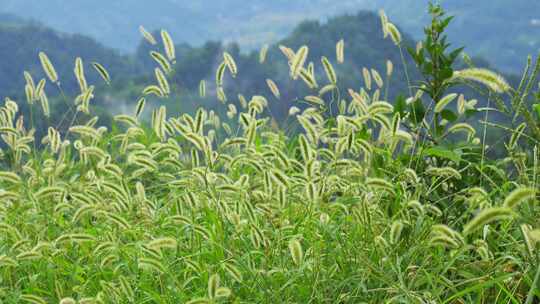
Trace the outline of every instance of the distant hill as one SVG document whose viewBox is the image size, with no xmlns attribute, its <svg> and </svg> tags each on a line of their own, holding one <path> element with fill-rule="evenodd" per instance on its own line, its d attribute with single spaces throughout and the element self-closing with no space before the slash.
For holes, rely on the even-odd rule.
<svg viewBox="0 0 540 304">
<path fill-rule="evenodd" d="M 5 96 L 20 95 L 24 87 L 23 71 L 30 71 L 35 77 L 37 82 L 39 77 L 44 77 L 38 57 L 39 51 L 44 51 L 50 58 L 57 70 L 64 88 L 69 90 L 75 87 L 76 83 L 73 71 L 74 62 L 76 57 L 81 57 L 86 63 L 87 76 L 90 81 L 95 81 L 99 75 L 91 68 L 90 61 L 98 61 L 109 69 L 112 75 L 128 75 L 136 73 L 138 67 L 126 57 L 121 55 L 116 51 L 106 47 L 91 38 L 82 35 L 72 34 L 64 34 L 48 28 L 25 22 L 19 19 L 10 18 L 8 21 L 0 15 L 0 40 L 4 46 L 0 50 L 0 92 Z"/>
<path fill-rule="evenodd" d="M 389 39 L 383 40 L 378 22 L 379 18 L 374 12 L 363 11 L 353 15 L 345 15 L 331 18 L 323 22 L 315 20 L 300 22 L 290 34 L 269 47 L 267 64 L 262 65 L 258 63 L 258 50 L 251 51 L 238 44 L 219 41 L 208 41 L 199 46 L 179 42 L 176 47 L 178 60 L 172 80 L 182 91 L 197 92 L 200 79 L 207 79 L 211 85 L 214 81 L 215 71 L 222 59 L 222 54 L 225 49 L 236 58 L 240 71 L 239 80 L 227 81 L 230 91 L 254 94 L 269 91 L 265 79 L 270 78 L 280 84 L 284 98 L 290 97 L 295 88 L 290 86 L 287 63 L 278 47 L 280 43 L 296 49 L 304 44 L 311 46 L 310 59 L 320 69 L 320 57 L 324 55 L 334 62 L 335 56 L 335 43 L 341 39 L 345 40 L 347 65 L 336 65 L 336 69 L 343 74 L 341 82 L 344 86 L 355 87 L 361 76 L 361 67 L 376 68 L 383 72 L 387 58 L 396 63 L 396 76 L 402 76 L 398 52 Z M 86 64 L 86 74 L 90 83 L 102 83 L 98 78 L 98 74 L 92 69 L 90 63 L 96 61 L 104 65 L 113 77 L 115 87 L 110 90 L 110 95 L 115 95 L 121 86 L 119 91 L 136 89 L 137 85 L 142 85 L 154 81 L 153 70 L 157 63 L 148 56 L 151 50 L 163 51 L 160 46 L 152 46 L 139 37 L 137 51 L 132 55 L 122 55 L 89 37 L 79 34 L 68 34 L 10 15 L 0 16 L 0 40 L 11 47 L 0 49 L 0 91 L 3 96 L 22 96 L 24 85 L 23 71 L 30 71 L 36 80 L 44 76 L 38 55 L 41 50 L 47 53 L 57 70 L 63 87 L 68 90 L 76 91 L 77 87 L 73 71 L 75 58 L 80 56 Z M 412 44 L 412 38 L 404 32 L 405 40 Z M 321 78 L 325 75 L 319 70 Z M 51 89 L 51 95 L 57 90 Z M 396 81 L 395 85 L 403 85 Z"/>
<path fill-rule="evenodd" d="M 487 59 L 500 69 L 511 73 L 520 73 L 525 64 L 527 55 L 537 56 L 540 51 L 540 1 L 534 0 L 443 0 L 442 4 L 450 14 L 456 16 L 449 28 L 449 38 L 454 44 L 466 46 L 466 52 L 473 55 L 479 55 Z M 379 5 L 386 10 L 388 14 L 414 36 L 418 37 L 423 34 L 422 25 L 429 22 L 429 16 L 425 13 L 427 6 L 427 1 L 378 0 Z"/>
<path fill-rule="evenodd" d="M 197 94 L 200 79 L 206 79 L 211 89 L 215 79 L 215 71 L 222 59 L 222 53 L 226 50 L 233 55 L 237 62 L 240 74 L 238 79 L 227 79 L 227 92 L 234 97 L 237 93 L 252 94 L 270 93 L 265 79 L 273 79 L 280 88 L 284 102 L 279 107 L 286 110 L 289 102 L 297 97 L 299 87 L 306 88 L 298 83 L 294 84 L 289 79 L 287 62 L 279 49 L 280 44 L 296 49 L 305 44 L 310 47 L 309 60 L 315 63 L 320 83 L 325 83 L 326 79 L 320 63 L 321 56 L 327 56 L 334 64 L 340 78 L 339 83 L 346 94 L 346 88 L 360 88 L 362 79 L 362 67 L 374 68 L 384 73 L 387 58 L 394 63 L 395 71 L 391 81 L 390 97 L 395 97 L 395 92 L 406 92 L 403 68 L 398 50 L 389 39 L 383 40 L 378 15 L 371 11 L 361 11 L 357 13 L 333 17 L 325 21 L 313 20 L 306 20 L 295 26 L 291 33 L 270 46 L 265 64 L 259 64 L 258 50 L 249 50 L 239 44 L 220 41 L 208 41 L 199 46 L 186 43 L 176 43 L 177 61 L 171 81 L 184 96 Z M 119 106 L 136 100 L 142 86 L 155 81 L 153 71 L 157 63 L 148 56 L 151 50 L 163 51 L 160 45 L 152 46 L 140 37 L 136 52 L 131 55 L 123 55 L 84 35 L 62 33 L 41 25 L 32 24 L 22 19 L 10 16 L 9 20 L 16 21 L 17 27 L 4 22 L 0 15 L 0 39 L 12 47 L 0 49 L 0 90 L 4 96 L 22 96 L 24 84 L 23 71 L 28 69 L 36 79 L 44 77 L 38 57 L 40 51 L 47 52 L 57 70 L 63 87 L 72 91 L 77 90 L 73 69 L 75 57 L 80 56 L 86 64 L 86 74 L 90 83 L 103 83 L 89 64 L 93 61 L 101 62 L 108 70 L 113 77 L 113 87 L 108 90 L 109 103 Z M 346 64 L 336 64 L 335 59 L 335 44 L 341 39 L 345 40 L 345 48 Z M 414 40 L 406 31 L 402 31 L 405 43 L 413 46 Z M 414 77 L 415 69 L 413 63 L 409 62 L 409 71 Z M 487 63 L 482 60 L 477 60 L 484 67 Z M 154 32 L 157 38 L 160 33 Z"/>
<path fill-rule="evenodd" d="M 27 23 L 28 22 L 19 17 L 15 15 L 7 13 L 0 13 L 0 23 L 4 25 L 19 25 Z"/>
<path fill-rule="evenodd" d="M 362 67 L 377 69 L 385 79 L 386 85 L 390 85 L 388 100 L 393 100 L 399 92 L 407 92 L 403 67 L 398 49 L 390 39 L 383 39 L 378 21 L 378 15 L 370 11 L 361 11 L 355 14 L 333 17 L 326 21 L 310 20 L 298 24 L 291 33 L 279 41 L 269 46 L 266 62 L 260 65 L 258 51 L 242 52 L 240 46 L 234 43 L 208 42 L 201 46 L 192 46 L 184 44 L 177 44 L 177 62 L 171 82 L 172 86 L 181 92 L 180 101 L 167 107 L 172 110 L 191 111 L 201 103 L 217 111 L 225 109 L 215 98 L 215 70 L 223 59 L 222 53 L 226 50 L 235 58 L 239 73 L 234 79 L 227 72 L 224 81 L 228 103 L 237 103 L 239 92 L 249 98 L 254 95 L 263 95 L 268 98 L 272 112 L 276 118 L 284 118 L 291 105 L 302 106 L 301 99 L 306 95 L 318 95 L 320 88 L 329 83 L 321 63 L 321 57 L 326 56 L 332 63 L 337 73 L 341 98 L 348 98 L 347 88 L 358 90 L 363 86 Z M 291 81 L 289 74 L 289 67 L 286 59 L 278 45 L 285 45 L 295 50 L 304 44 L 310 47 L 308 62 L 314 62 L 319 89 L 310 90 L 301 80 Z M 136 60 L 145 62 L 145 69 L 150 70 L 157 63 L 147 60 L 149 51 L 153 49 L 161 51 L 161 46 L 152 46 L 143 40 L 138 48 Z M 345 64 L 336 63 L 336 43 L 342 38 L 345 42 Z M 198 88 L 200 79 L 206 79 L 210 97 L 205 99 L 198 98 Z M 267 79 L 273 80 L 280 90 L 280 98 L 275 98 L 267 85 Z M 386 82 L 386 60 L 391 60 L 394 64 L 394 72 L 390 80 Z M 155 81 L 151 73 L 146 79 L 140 78 L 134 84 L 139 87 Z M 402 34 L 405 45 L 414 45 L 414 40 L 404 31 Z M 126 94 L 124 87 L 117 90 L 122 96 L 136 96 L 136 94 Z M 411 77 L 416 75 L 412 62 L 408 61 Z M 381 98 L 387 97 L 383 90 Z M 132 97 L 131 102 L 137 100 Z"/>
<path fill-rule="evenodd" d="M 354 13 L 362 9 L 376 10 L 384 8 L 392 20 L 402 25 L 403 29 L 417 38 L 422 34 L 422 25 L 429 19 L 426 15 L 427 0 L 294 0 L 252 0 L 248 1 L 234 0 L 208 0 L 188 1 L 180 0 L 140 1 L 123 0 L 107 1 L 103 0 L 81 1 L 49 0 L 45 1 L 25 0 L 3 0 L 0 5 L 0 12 L 8 12 L 34 19 L 61 31 L 88 35 L 105 44 L 126 52 L 133 52 L 139 39 L 138 26 L 143 25 L 151 30 L 165 28 L 172 33 L 178 43 L 184 42 L 193 45 L 201 45 L 208 40 L 237 41 L 243 49 L 252 49 L 264 43 L 278 41 L 290 33 L 299 22 L 306 19 L 325 20 L 331 16 L 346 13 Z M 457 17 L 450 30 L 453 43 L 466 45 L 468 53 L 488 58 L 503 70 L 515 72 L 519 71 L 527 54 L 536 54 L 540 47 L 540 0 L 447 0 L 441 1 L 444 7 Z"/>
<path fill-rule="evenodd" d="M 348 98 L 348 88 L 358 90 L 364 86 L 362 72 L 363 67 L 378 70 L 389 88 L 387 96 L 386 89 L 381 92 L 381 98 L 393 102 L 399 94 L 407 94 L 407 86 L 399 52 L 390 39 L 383 39 L 378 15 L 372 11 L 361 11 L 356 13 L 332 17 L 325 21 L 316 20 L 306 20 L 295 26 L 291 33 L 269 46 L 266 63 L 259 64 L 259 50 L 249 50 L 236 43 L 217 41 L 208 41 L 200 45 L 176 42 L 177 62 L 169 79 L 172 95 L 166 101 L 148 97 L 148 108 L 167 102 L 170 113 L 192 112 L 201 105 L 219 112 L 227 109 L 216 99 L 215 84 L 215 71 L 223 59 L 223 52 L 227 51 L 233 56 L 238 66 L 239 75 L 234 79 L 226 72 L 225 83 L 226 103 L 238 104 L 238 93 L 249 98 L 254 95 L 267 96 L 273 116 L 278 120 L 286 119 L 288 110 L 291 105 L 303 106 L 301 100 L 305 95 L 319 95 L 319 89 L 311 90 L 300 80 L 291 82 L 288 63 L 278 46 L 282 44 L 297 50 L 303 44 L 310 46 L 308 61 L 314 62 L 316 77 L 320 88 L 329 83 L 319 59 L 325 55 L 332 63 L 337 72 L 340 91 L 334 98 Z M 73 71 L 75 57 L 81 56 L 86 64 L 86 75 L 89 83 L 100 85 L 92 102 L 92 115 L 100 114 L 102 124 L 110 120 L 112 115 L 120 112 L 131 113 L 145 86 L 156 82 L 153 70 L 158 64 L 149 57 L 150 50 L 163 51 L 161 44 L 153 46 L 140 38 L 136 53 L 121 55 L 115 50 L 107 47 L 84 35 L 62 33 L 44 26 L 32 24 L 15 18 L 16 23 L 3 23 L 0 18 L 0 40 L 8 46 L 0 50 L 0 99 L 9 96 L 20 101 L 24 101 L 24 85 L 23 70 L 29 70 L 36 80 L 44 76 L 38 57 L 40 51 L 46 51 L 56 68 L 69 101 L 78 90 Z M 60 121 L 67 110 L 55 87 L 49 84 L 47 89 L 54 121 Z M 93 60 L 103 64 L 111 74 L 113 81 L 111 86 L 105 86 L 91 66 Z M 345 40 L 345 64 L 336 63 L 336 41 Z M 266 80 L 271 78 L 280 89 L 280 98 L 273 97 Z M 206 80 L 208 94 L 206 98 L 199 98 L 199 81 Z M 386 79 L 386 59 L 394 62 L 394 72 L 390 80 Z M 411 35 L 402 29 L 403 44 L 413 46 L 415 42 Z M 414 64 L 408 59 L 409 72 L 413 81 L 419 78 Z M 478 66 L 489 67 L 488 61 L 474 56 L 474 61 Z M 26 102 L 20 102 L 22 109 L 28 115 Z M 513 84 L 517 81 L 512 77 L 507 77 Z M 480 105 L 486 100 L 480 98 Z"/>
<path fill-rule="evenodd" d="M 180 0 L 140 1 L 124 0 L 106 1 L 102 0 L 82 1 L 49 0 L 45 1 L 25 0 L 3 0 L 0 6 L 0 11 L 18 14 L 23 11 L 25 16 L 41 21 L 54 28 L 66 32 L 86 34 L 102 42 L 125 51 L 133 50 L 139 38 L 138 26 L 143 25 L 150 29 L 165 28 L 173 34 L 178 42 L 186 42 L 198 46 L 208 40 L 236 41 L 245 47 L 254 47 L 266 42 L 276 41 L 285 36 L 297 24 L 303 20 L 339 14 L 349 11 L 361 9 L 354 1 L 347 0 L 337 2 L 329 0 L 297 0 L 293 1 L 279 0 L 268 1 L 256 0 L 249 1 L 231 0 L 210 0 L 187 1 Z"/>
</svg>

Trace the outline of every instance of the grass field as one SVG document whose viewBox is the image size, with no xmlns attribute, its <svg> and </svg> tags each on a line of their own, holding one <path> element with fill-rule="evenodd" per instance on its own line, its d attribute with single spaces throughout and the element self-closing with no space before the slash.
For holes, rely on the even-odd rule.
<svg viewBox="0 0 540 304">
<path fill-rule="evenodd" d="M 540 207 L 536 198 L 539 163 L 537 117 L 530 100 L 535 97 L 537 68 L 530 64 L 519 87 L 513 88 L 495 72 L 474 68 L 452 69 L 461 51 L 450 51 L 443 38 L 447 17 L 436 7 L 431 8 L 433 19 L 426 41 L 409 51 L 402 45 L 399 30 L 381 13 L 383 31 L 405 55 L 413 57 L 425 81 L 410 84 L 409 99 L 396 104 L 384 100 L 394 63 L 388 62 L 386 71 L 362 70 L 361 88 L 342 91 L 333 65 L 342 65 L 347 42 L 337 42 L 336 53 L 310 63 L 308 45 L 296 50 L 281 46 L 284 60 L 289 60 L 291 81 L 303 83 L 312 93 L 291 107 L 286 127 L 271 116 L 272 100 L 263 96 L 227 98 L 223 75 L 241 76 L 232 57 L 226 52 L 216 74 L 216 84 L 201 82 L 200 95 L 215 94 L 227 113 L 223 117 L 202 107 L 194 115 L 166 113 L 171 90 L 167 77 L 175 62 L 174 44 L 165 30 L 159 38 L 144 32 L 146 39 L 164 44 L 165 54 L 154 53 L 156 82 L 145 88 L 132 114 L 116 115 L 112 126 L 100 126 L 98 118 L 91 115 L 94 87 L 85 81 L 83 60 L 76 61 L 74 72 L 82 92 L 72 101 L 66 96 L 65 120 L 51 123 L 44 138 L 35 138 L 34 120 L 47 120 L 50 112 L 46 91 L 62 90 L 54 67 L 44 52 L 39 56 L 48 79 L 36 82 L 26 73 L 26 101 L 32 110 L 24 117 L 17 102 L 7 99 L 0 109 L 1 158 L 0 191 L 0 303 L 453 303 L 539 303 L 540 252 Z M 493 107 L 515 119 L 508 126 L 496 125 L 501 134 L 504 157 L 491 157 L 486 139 Z M 456 84 L 474 87 L 493 103 L 483 106 L 456 91 Z M 163 104 L 151 109 L 146 103 L 147 96 L 158 96 Z M 106 83 L 112 81 L 104 67 L 94 63 Z M 275 98 L 281 97 L 277 84 L 267 81 Z"/>
</svg>

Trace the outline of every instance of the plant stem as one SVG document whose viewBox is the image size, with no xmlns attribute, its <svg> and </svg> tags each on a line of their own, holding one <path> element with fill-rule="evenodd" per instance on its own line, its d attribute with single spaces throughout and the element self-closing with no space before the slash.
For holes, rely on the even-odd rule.
<svg viewBox="0 0 540 304">
<path fill-rule="evenodd" d="M 412 88 L 410 79 L 408 71 L 408 67 L 406 63 L 406 62 L 401 45 L 399 45 L 398 48 L 399 50 L 402 63 L 403 66 L 408 88 L 410 96 L 411 97 L 413 96 L 412 92 Z"/>
<path fill-rule="evenodd" d="M 540 278 L 540 263 L 539 263 L 534 280 L 533 281 L 532 285 L 527 297 L 525 304 L 532 304 L 532 302 L 534 298 L 535 290 L 537 289 Z"/>
</svg>

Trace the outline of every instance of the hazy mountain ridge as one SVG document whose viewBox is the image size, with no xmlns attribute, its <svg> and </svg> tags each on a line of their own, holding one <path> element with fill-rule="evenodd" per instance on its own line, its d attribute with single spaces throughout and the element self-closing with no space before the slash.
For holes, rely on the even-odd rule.
<svg viewBox="0 0 540 304">
<path fill-rule="evenodd" d="M 404 89 L 403 71 L 399 61 L 399 52 L 390 39 L 383 39 L 379 32 L 378 16 L 372 12 L 362 11 L 354 15 L 344 15 L 322 22 L 316 20 L 304 21 L 297 25 L 290 35 L 269 47 L 266 64 L 259 64 L 259 51 L 246 51 L 237 44 L 218 41 L 209 41 L 200 46 L 195 46 L 184 43 L 176 43 L 177 62 L 170 79 L 171 86 L 178 89 L 182 97 L 182 108 L 189 103 L 188 98 L 194 92 L 198 92 L 199 80 L 206 79 L 211 91 L 215 78 L 215 71 L 223 57 L 223 51 L 227 50 L 236 60 L 241 76 L 237 79 L 226 79 L 226 91 L 232 98 L 240 92 L 248 96 L 265 92 L 271 94 L 267 86 L 266 79 L 272 78 L 280 87 L 283 100 L 278 106 L 281 113 L 286 111 L 286 105 L 297 97 L 298 89 L 306 89 L 302 83 L 289 81 L 288 64 L 277 45 L 282 43 L 296 49 L 305 44 L 311 47 L 309 59 L 316 64 L 321 83 L 325 78 L 320 63 L 320 56 L 327 56 L 334 62 L 336 70 L 340 75 L 340 84 L 344 87 L 357 87 L 360 80 L 362 67 L 375 68 L 384 73 L 386 59 L 396 62 L 392 90 Z M 155 81 L 153 71 L 157 63 L 148 56 L 151 50 L 163 51 L 161 44 L 153 46 L 143 39 L 135 55 L 121 56 L 114 50 L 103 46 L 91 38 L 85 36 L 60 33 L 45 27 L 37 27 L 4 28 L 0 27 L 0 39 L 9 42 L 17 51 L 4 50 L 3 59 L 0 63 L 0 92 L 17 100 L 24 100 L 24 84 L 23 71 L 28 69 L 37 79 L 44 77 L 38 57 L 39 50 L 48 54 L 57 70 L 64 89 L 70 94 L 75 94 L 79 90 L 73 71 L 75 57 L 80 56 L 85 63 L 89 84 L 101 84 L 102 82 L 90 65 L 93 60 L 103 64 L 110 72 L 114 84 L 106 92 L 116 101 L 115 106 L 135 102 L 143 87 Z M 339 39 L 345 39 L 345 56 L 348 64 L 338 65 L 335 61 L 335 45 Z M 412 37 L 403 31 L 404 42 L 413 45 Z M 56 94 L 57 90 L 51 87 L 50 94 Z M 99 104 L 104 100 L 98 97 L 95 103 Z M 207 101 L 208 104 L 216 103 L 216 99 Z"/>
<path fill-rule="evenodd" d="M 120 55 L 117 51 L 107 47 L 89 37 L 82 35 L 61 33 L 47 27 L 22 22 L 15 25 L 0 23 L 0 41 L 10 47 L 0 48 L 0 92 L 5 96 L 20 93 L 24 87 L 23 71 L 27 70 L 37 77 L 44 76 L 38 57 L 40 51 L 46 52 L 51 59 L 57 70 L 63 85 L 68 87 L 76 84 L 73 74 L 73 67 L 75 58 L 81 56 L 88 64 L 92 61 L 100 62 L 117 75 L 123 75 L 130 76 L 138 70 L 136 63 L 132 63 L 128 57 Z M 89 66 L 87 74 L 90 80 L 96 80 L 98 76 Z"/>
<path fill-rule="evenodd" d="M 385 79 L 385 86 L 389 86 L 388 95 L 384 91 L 384 99 L 394 103 L 399 94 L 407 91 L 407 84 L 398 48 L 389 39 L 383 39 L 377 15 L 371 11 L 360 11 L 355 13 L 330 18 L 326 21 L 306 20 L 296 25 L 289 35 L 270 45 L 265 64 L 259 64 L 259 54 L 257 50 L 247 50 L 238 44 L 219 41 L 208 41 L 200 46 L 176 42 L 177 61 L 169 79 L 172 94 L 169 109 L 174 113 L 190 113 L 202 104 L 216 111 L 224 110 L 222 104 L 217 101 L 215 90 L 215 72 L 226 50 L 232 55 L 238 65 L 239 77 L 232 79 L 227 73 L 224 80 L 224 88 L 229 102 L 234 103 L 239 93 L 249 96 L 264 94 L 272 103 L 272 112 L 278 120 L 287 117 L 288 108 L 310 93 L 305 84 L 300 81 L 295 82 L 290 80 L 288 63 L 278 46 L 282 44 L 297 50 L 301 45 L 308 45 L 310 49 L 308 60 L 314 62 L 317 81 L 321 86 L 328 82 L 320 62 L 321 56 L 327 56 L 334 66 L 339 80 L 340 92 L 347 92 L 348 88 L 358 89 L 362 82 L 362 68 L 373 68 L 385 74 L 387 58 L 394 63 L 394 75 L 389 79 Z M 25 101 L 23 70 L 29 70 L 36 81 L 44 76 L 38 57 L 40 51 L 46 51 L 56 69 L 67 97 L 74 98 L 80 91 L 73 71 L 75 58 L 79 56 L 83 59 L 88 83 L 98 87 L 96 98 L 92 101 L 93 109 L 100 113 L 102 120 L 110 120 L 111 114 L 131 112 L 143 89 L 156 81 L 153 71 L 157 64 L 149 55 L 151 50 L 163 51 L 161 43 L 153 45 L 141 39 L 136 53 L 122 56 L 117 51 L 83 35 L 60 33 L 45 26 L 20 25 L 15 27 L 2 25 L 0 21 L 0 40 L 12 47 L 0 49 L 0 93 L 18 101 L 23 109 L 27 109 Z M 64 102 L 54 85 L 49 84 L 46 91 L 50 98 L 54 118 L 65 114 Z M 109 70 L 113 83 L 106 87 L 91 65 L 92 61 L 100 62 Z M 336 41 L 345 40 L 345 64 L 338 64 L 335 59 Z M 281 97 L 275 101 L 266 79 L 272 79 L 279 88 Z M 208 95 L 204 99 L 198 96 L 200 80 L 206 80 Z M 412 81 L 418 80 L 418 74 L 409 56 L 406 56 Z M 415 42 L 409 34 L 402 30 L 403 44 L 413 47 Z M 488 66 L 487 61 L 474 59 L 476 66 Z M 161 100 L 148 96 L 149 104 L 158 104 Z M 507 77 L 510 82 L 515 83 L 512 78 Z"/>
<path fill-rule="evenodd" d="M 133 52 L 140 38 L 137 28 L 142 24 L 151 30 L 165 28 L 172 34 L 177 43 L 186 42 L 193 45 L 201 45 L 207 40 L 236 41 L 245 49 L 251 49 L 264 43 L 275 42 L 286 36 L 301 21 L 307 19 L 322 19 L 339 14 L 352 13 L 362 9 L 376 10 L 384 8 L 392 20 L 402 25 L 404 30 L 418 37 L 422 34 L 422 27 L 428 19 L 426 12 L 427 1 L 369 0 L 343 0 L 338 2 L 327 0 L 270 1 L 256 0 L 247 2 L 238 0 L 196 1 L 163 0 L 150 3 L 142 1 L 117 0 L 113 2 L 100 0 L 90 2 L 55 0 L 42 1 L 28 0 L 3 0 L 0 6 L 0 12 L 9 12 L 37 20 L 58 30 L 88 35 L 105 44 L 126 52 Z M 519 71 L 527 54 L 536 54 L 540 47 L 540 19 L 534 14 L 540 10 L 540 1 L 524 0 L 486 0 L 480 1 L 455 0 L 441 2 L 449 12 L 458 16 L 450 29 L 451 40 L 458 44 L 467 45 L 467 53 L 488 57 L 504 70 L 515 72 Z"/>
<path fill-rule="evenodd" d="M 304 19 L 321 17 L 320 5 L 325 4 L 325 17 L 344 12 L 351 8 L 350 0 L 338 5 L 330 5 L 331 1 L 318 1 L 317 5 L 312 5 L 310 1 L 303 0 L 292 2 L 279 0 L 270 2 L 256 0 L 247 4 L 243 1 L 233 0 L 210 1 L 206 0 L 194 2 L 169 0 L 163 0 L 150 4 L 146 2 L 122 0 L 111 2 L 100 0 L 90 2 L 68 2 L 60 0 L 52 0 L 44 2 L 38 2 L 31 0 L 5 0 L 0 6 L 0 10 L 17 14 L 24 10 L 26 16 L 41 21 L 54 28 L 63 31 L 87 34 L 107 44 L 125 51 L 134 49 L 140 38 L 137 28 L 142 24 L 150 29 L 167 28 L 178 42 L 187 42 L 191 44 L 201 44 L 208 40 L 238 41 L 244 46 L 255 46 L 265 42 L 276 41 Z M 306 11 L 305 7 L 313 7 Z"/>
</svg>

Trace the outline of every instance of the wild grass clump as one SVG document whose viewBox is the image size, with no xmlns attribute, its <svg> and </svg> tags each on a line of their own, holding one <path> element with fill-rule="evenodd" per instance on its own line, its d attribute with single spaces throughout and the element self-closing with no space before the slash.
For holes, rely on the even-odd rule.
<svg viewBox="0 0 540 304">
<path fill-rule="evenodd" d="M 483 83 L 491 96 L 521 93 L 508 87 L 502 77 L 482 70 L 453 71 L 453 63 L 461 49 L 450 52 L 442 33 L 450 20 L 435 6 L 431 8 L 433 20 L 425 42 L 409 50 L 425 80 L 410 84 L 411 96 L 394 104 L 384 99 L 395 63 L 388 61 L 384 74 L 368 67 L 363 69 L 364 87 L 341 92 L 333 62 L 343 63 L 347 41 L 337 41 L 335 57 L 310 58 L 308 45 L 295 51 L 282 45 L 291 80 L 304 84 L 310 93 L 291 106 L 288 119 L 295 131 L 287 133 L 270 114 L 274 101 L 258 95 L 233 101 L 227 97 L 226 73 L 236 78 L 241 72 L 230 54 L 225 53 L 216 73 L 215 85 L 201 80 L 200 95 L 214 94 L 226 107 L 227 117 L 202 107 L 192 114 L 173 114 L 167 111 L 173 90 L 168 81 L 176 59 L 174 44 L 166 31 L 160 31 L 165 54 L 154 51 L 156 84 L 149 84 L 137 99 L 133 114 L 115 115 L 113 125 L 103 126 L 91 113 L 95 87 L 85 81 L 83 59 L 76 59 L 75 73 L 82 91 L 67 108 L 62 122 L 51 122 L 44 138 L 36 138 L 32 120 L 49 116 L 44 79 L 36 86 L 29 72 L 25 74 L 28 103 L 33 110 L 29 120 L 20 113 L 18 103 L 7 98 L 0 110 L 0 130 L 2 141 L 0 183 L 0 298 L 2 303 L 458 303 L 533 303 L 539 294 L 539 207 L 536 198 L 539 163 L 535 139 L 526 125 L 517 134 L 509 130 L 508 156 L 493 160 L 486 152 L 487 113 L 492 109 L 480 108 L 460 94 L 456 84 Z M 382 12 L 383 34 L 405 49 L 398 29 Z M 43 52 L 39 56 L 49 80 L 62 90 L 53 65 Z M 521 151 L 521 135 L 531 138 L 532 151 Z M 101 64 L 92 63 L 108 84 L 112 78 Z M 276 100 L 281 98 L 277 84 L 268 78 L 267 83 Z M 148 106 L 146 98 L 156 95 L 164 101 L 157 107 Z M 141 33 L 151 45 L 159 42 L 141 26 Z M 479 130 L 471 121 L 481 113 L 483 121 Z M 258 59 L 262 65 L 269 47 L 262 48 Z"/>
</svg>

